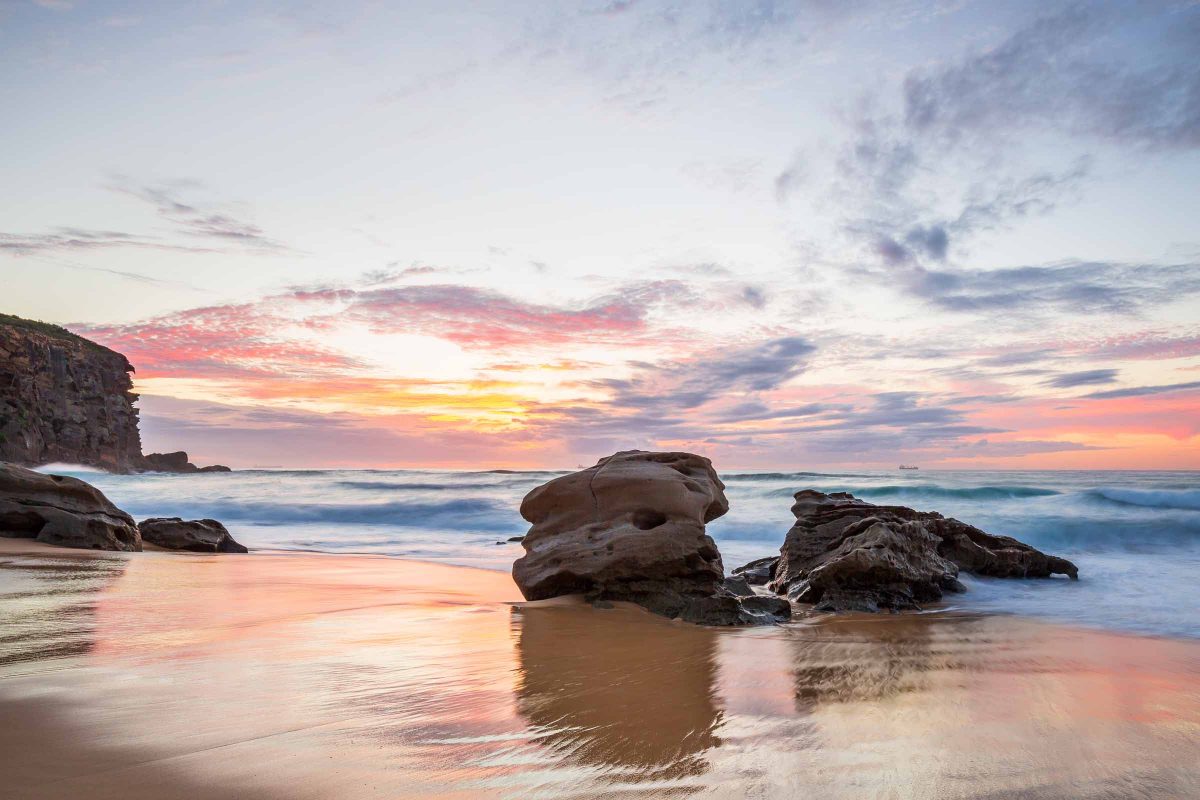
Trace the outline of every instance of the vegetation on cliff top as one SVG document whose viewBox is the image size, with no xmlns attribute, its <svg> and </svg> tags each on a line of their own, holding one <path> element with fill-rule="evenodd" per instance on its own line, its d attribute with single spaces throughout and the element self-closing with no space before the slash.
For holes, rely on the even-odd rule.
<svg viewBox="0 0 1200 800">
<path fill-rule="evenodd" d="M 5 325 L 21 329 L 30 330 L 54 338 L 82 345 L 93 350 L 123 358 L 121 354 L 95 342 L 72 332 L 60 326 L 38 320 L 31 320 L 8 314 L 0 313 L 0 327 Z M 134 370 L 131 365 L 128 370 Z"/>
</svg>

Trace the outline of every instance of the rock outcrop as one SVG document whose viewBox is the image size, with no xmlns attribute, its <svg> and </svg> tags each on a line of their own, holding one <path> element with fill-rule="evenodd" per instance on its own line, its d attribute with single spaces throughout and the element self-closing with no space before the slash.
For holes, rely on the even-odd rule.
<svg viewBox="0 0 1200 800">
<path fill-rule="evenodd" d="M 592 601 L 631 601 L 663 616 L 705 624 L 725 625 L 773 622 L 790 617 L 790 604 L 781 598 L 766 596 L 740 597 L 725 587 L 721 556 L 713 540 L 705 532 L 705 525 L 728 511 L 724 487 L 708 459 L 688 453 L 627 451 L 600 460 L 594 467 L 554 479 L 530 492 L 521 503 L 521 515 L 533 525 L 522 543 L 526 553 L 513 564 L 513 577 L 525 597 L 531 601 L 579 592 Z"/>
<path fill-rule="evenodd" d="M 0 536 L 15 538 L 31 538 L 44 543 L 68 547 L 103 550 L 140 551 L 142 546 L 141 536 L 131 517 L 111 503 L 98 489 L 76 478 L 43 474 L 12 464 L 0 463 Z"/>
<path fill-rule="evenodd" d="M 1077 568 L 1071 562 L 1041 552 L 1011 537 L 996 536 L 935 512 L 921 512 L 902 506 L 876 506 L 844 493 L 825 494 L 811 489 L 796 493 L 792 511 L 797 520 L 787 534 L 778 559 L 761 559 L 735 571 L 752 580 L 769 574 L 769 588 L 799 602 L 815 603 L 819 610 L 851 610 L 872 611 L 918 607 L 920 603 L 940 600 L 946 591 L 963 591 L 957 577 L 960 569 L 982 575 L 1002 577 L 1046 577 L 1060 573 L 1077 579 Z"/>
<path fill-rule="evenodd" d="M 119 473 L 139 469 L 142 460 L 137 410 L 130 375 L 133 368 L 124 356 L 56 326 L 0 314 L 0 461 L 31 465 L 54 462 L 83 463 Z"/>
<path fill-rule="evenodd" d="M 199 467 L 189 461 L 188 454 L 183 450 L 170 453 L 151 453 L 143 457 L 140 469 L 147 471 L 179 473 L 194 473 L 227 472 L 232 471 L 228 466 L 218 465 Z"/>
<path fill-rule="evenodd" d="M 247 553 L 248 549 L 235 541 L 224 526 L 216 520 L 208 519 L 186 521 L 177 517 L 172 518 L 151 518 L 138 523 L 138 529 L 144 542 L 167 549 L 195 552 L 222 553 Z"/>
<path fill-rule="evenodd" d="M 138 411 L 130 375 L 135 369 L 123 355 L 55 325 L 0 314 L 0 460 L 30 466 L 56 462 L 95 466 L 112 472 L 125 473 L 145 470 L 182 473 L 228 472 L 231 468 L 221 465 L 199 467 L 189 462 L 186 452 L 142 455 Z"/>
</svg>

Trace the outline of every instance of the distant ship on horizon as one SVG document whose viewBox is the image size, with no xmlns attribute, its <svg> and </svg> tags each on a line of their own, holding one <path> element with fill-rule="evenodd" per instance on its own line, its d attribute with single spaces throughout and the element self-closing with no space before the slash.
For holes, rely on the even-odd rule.
<svg viewBox="0 0 1200 800">
<path fill-rule="evenodd" d="M 920 467 L 913 465 L 904 465 L 903 464 L 899 465 L 899 470 L 918 470 Z"/>
</svg>

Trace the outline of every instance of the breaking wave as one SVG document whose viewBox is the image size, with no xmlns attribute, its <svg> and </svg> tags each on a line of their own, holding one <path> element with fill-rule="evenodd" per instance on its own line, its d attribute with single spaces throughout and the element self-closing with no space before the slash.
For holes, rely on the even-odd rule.
<svg viewBox="0 0 1200 800">
<path fill-rule="evenodd" d="M 1178 510 L 1200 510 L 1200 490 L 1171 490 L 1167 489 L 1149 490 L 1110 488 L 1099 488 L 1086 493 L 1091 497 L 1120 505 Z"/>
<path fill-rule="evenodd" d="M 524 527 L 522 521 L 506 506 L 492 499 L 460 498 L 443 502 L 334 503 L 280 503 L 246 502 L 218 499 L 193 508 L 174 508 L 171 513 L 186 516 L 208 516 L 226 521 L 245 522 L 268 526 L 308 523 L 334 523 L 342 525 L 383 525 L 400 528 L 425 528 L 451 530 L 505 531 Z"/>
</svg>

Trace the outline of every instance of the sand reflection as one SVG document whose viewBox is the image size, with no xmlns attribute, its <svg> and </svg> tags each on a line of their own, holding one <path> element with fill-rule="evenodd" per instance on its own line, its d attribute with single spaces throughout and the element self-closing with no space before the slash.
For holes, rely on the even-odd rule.
<svg viewBox="0 0 1200 800">
<path fill-rule="evenodd" d="M 84 559 L 41 551 L 0 559 L 0 690 L 0 795 L 29 798 L 327 800 L 599 798 L 757 798 L 1200 797 L 1200 646 L 1196 642 L 1117 636 L 1000 616 L 928 615 L 823 618 L 763 629 L 708 629 L 668 622 L 634 609 L 522 604 L 507 575 L 373 557 L 260 554 L 243 558 L 166 554 Z"/>
<path fill-rule="evenodd" d="M 119 580 L 128 565 L 128 558 L 120 555 L 108 557 L 85 554 L 74 558 L 45 558 L 27 555 L 5 558 L 0 564 L 4 578 L 0 585 L 0 608 L 4 609 L 3 626 L 0 630 L 0 665 L 7 674 L 17 674 L 22 663 L 39 670 L 38 662 L 84 656 L 95 647 L 97 623 L 97 599 L 102 591 Z"/>
<path fill-rule="evenodd" d="M 710 768 L 706 754 L 721 743 L 715 732 L 723 719 L 715 697 L 717 666 L 717 634 L 710 630 L 655 620 L 642 611 L 620 608 L 602 611 L 572 607 L 529 607 L 514 610 L 513 622 L 517 643 L 520 671 L 516 692 L 518 710 L 531 726 L 546 732 L 538 741 L 564 762 L 597 767 L 601 776 L 624 782 L 673 781 L 701 775 Z"/>
</svg>

